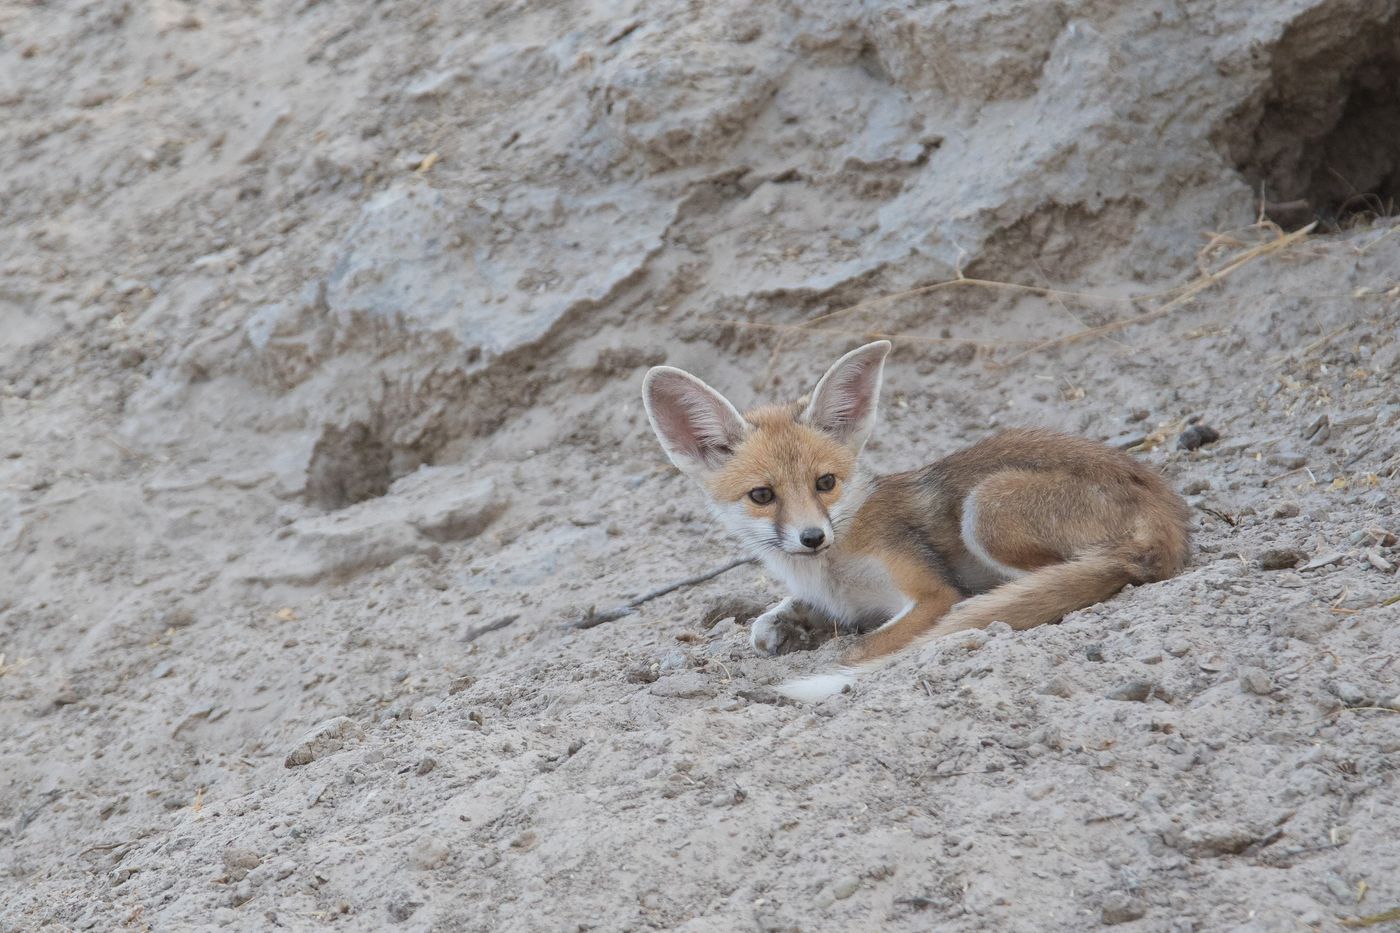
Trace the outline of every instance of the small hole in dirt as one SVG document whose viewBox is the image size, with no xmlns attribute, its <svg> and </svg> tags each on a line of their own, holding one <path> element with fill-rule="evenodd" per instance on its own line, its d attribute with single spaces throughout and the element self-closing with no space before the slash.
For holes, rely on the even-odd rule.
<svg viewBox="0 0 1400 933">
<path fill-rule="evenodd" d="M 1400 17 L 1380 23 L 1354 22 L 1348 34 L 1322 47 L 1316 45 L 1314 24 L 1299 24 L 1281 39 L 1274 55 L 1273 80 L 1259 108 L 1237 115 L 1246 130 L 1253 116 L 1253 131 L 1237 135 L 1226 147 L 1238 168 L 1256 191 L 1264 191 L 1266 217 L 1292 230 L 1318 219 L 1321 229 L 1335 230 L 1395 214 L 1400 206 Z"/>
<path fill-rule="evenodd" d="M 345 427 L 329 426 L 324 429 L 313 450 L 307 475 L 306 498 L 312 504 L 330 510 L 339 509 L 386 493 L 393 479 L 391 450 L 363 423 L 354 423 Z"/>
</svg>

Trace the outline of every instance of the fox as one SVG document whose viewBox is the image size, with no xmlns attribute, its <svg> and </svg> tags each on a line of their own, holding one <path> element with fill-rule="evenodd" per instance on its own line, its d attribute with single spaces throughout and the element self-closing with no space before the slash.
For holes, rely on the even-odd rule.
<svg viewBox="0 0 1400 933">
<path fill-rule="evenodd" d="M 647 419 L 670 463 L 700 486 L 716 519 L 790 594 L 752 621 L 750 643 L 758 653 L 773 655 L 789 651 L 813 625 L 858 638 L 834 671 L 783 683 L 777 691 L 797 701 L 815 701 L 844 691 L 859 677 L 937 638 L 1002 622 L 1019 631 L 1060 620 L 1064 615 L 1109 599 L 1126 586 L 1165 581 L 1182 571 L 1190 556 L 1189 510 L 1160 473 L 1123 451 L 1087 438 L 1035 427 L 1009 428 L 917 469 L 881 475 L 866 469 L 859 458 L 874 428 L 890 340 L 880 340 L 849 351 L 826 371 L 809 394 L 792 403 L 761 406 L 742 414 L 725 397 L 693 374 L 668 366 L 653 366 L 644 377 L 643 398 Z"/>
</svg>

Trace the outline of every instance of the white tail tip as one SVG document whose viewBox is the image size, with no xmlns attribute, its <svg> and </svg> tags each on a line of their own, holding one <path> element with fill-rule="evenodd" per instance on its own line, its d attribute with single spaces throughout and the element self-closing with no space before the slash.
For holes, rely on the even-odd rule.
<svg viewBox="0 0 1400 933">
<path fill-rule="evenodd" d="M 787 682 L 775 688 L 777 693 L 800 702 L 815 702 L 840 693 L 855 682 L 856 673 L 848 669 L 816 675 Z"/>
</svg>

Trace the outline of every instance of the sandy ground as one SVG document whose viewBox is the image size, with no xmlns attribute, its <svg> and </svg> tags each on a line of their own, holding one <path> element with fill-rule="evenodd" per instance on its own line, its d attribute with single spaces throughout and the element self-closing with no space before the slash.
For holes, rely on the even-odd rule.
<svg viewBox="0 0 1400 933">
<path fill-rule="evenodd" d="M 1326 930 L 1400 906 L 1400 647 L 1395 500 L 1400 449 L 1400 240 L 1386 199 L 1399 191 L 1397 3 L 1296 2 L 1253 16 L 1084 2 L 880 7 L 573 3 L 267 4 L 158 2 L 0 6 L 0 929 L 810 930 Z M 569 622 L 736 556 L 649 433 L 638 395 L 643 372 L 661 361 L 697 372 L 740 404 L 800 395 L 839 353 L 875 333 L 896 334 L 871 465 L 905 470 L 1011 424 L 1045 424 L 1127 446 L 1167 475 L 1192 506 L 1197 550 L 1188 571 L 1034 631 L 952 638 L 812 707 L 779 700 L 771 685 L 830 664 L 841 644 L 766 659 L 748 648 L 747 621 L 781 594 L 755 567 L 740 568 L 586 631 Z M 1193 423 L 1220 438 L 1188 452 L 1177 439 Z"/>
</svg>

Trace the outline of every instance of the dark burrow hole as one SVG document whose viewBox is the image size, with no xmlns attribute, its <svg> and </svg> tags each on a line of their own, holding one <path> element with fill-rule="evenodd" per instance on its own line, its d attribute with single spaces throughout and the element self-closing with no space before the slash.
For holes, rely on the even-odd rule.
<svg viewBox="0 0 1400 933">
<path fill-rule="evenodd" d="M 367 424 L 357 422 L 344 427 L 326 426 L 314 447 L 308 468 L 305 495 L 309 503 L 331 511 L 386 494 L 394 478 L 392 451 Z"/>
<path fill-rule="evenodd" d="M 1349 35 L 1320 48 L 1314 40 L 1316 23 L 1299 22 L 1280 41 L 1274 55 L 1273 81 L 1262 101 L 1238 115 L 1225 149 L 1256 192 L 1263 191 L 1265 216 L 1290 230 L 1318 220 L 1320 230 L 1334 231 L 1395 214 L 1400 206 L 1400 17 L 1378 23 L 1352 23 Z M 1295 52 L 1302 45 L 1309 53 Z"/>
</svg>

